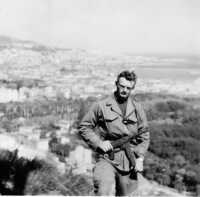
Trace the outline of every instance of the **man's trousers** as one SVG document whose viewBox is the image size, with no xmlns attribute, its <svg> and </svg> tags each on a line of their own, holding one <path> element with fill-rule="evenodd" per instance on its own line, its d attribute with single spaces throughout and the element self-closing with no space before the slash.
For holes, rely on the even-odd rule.
<svg viewBox="0 0 200 197">
<path fill-rule="evenodd" d="M 104 159 L 100 159 L 96 164 L 95 168 L 94 169 L 94 191 L 95 195 L 102 196 L 102 195 L 123 196 L 128 195 L 134 191 L 137 187 L 137 177 L 135 172 L 123 172 L 117 169 L 110 163 Z"/>
</svg>

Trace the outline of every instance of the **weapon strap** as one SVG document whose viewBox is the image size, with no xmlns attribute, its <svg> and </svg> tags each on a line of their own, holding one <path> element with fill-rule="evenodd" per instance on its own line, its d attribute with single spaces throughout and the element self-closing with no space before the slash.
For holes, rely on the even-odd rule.
<svg viewBox="0 0 200 197">
<path fill-rule="evenodd" d="M 137 117 L 138 123 L 137 123 L 139 126 L 142 121 L 139 111 L 138 107 L 134 100 L 135 99 L 131 99 L 133 105 L 135 109 L 136 119 Z"/>
</svg>

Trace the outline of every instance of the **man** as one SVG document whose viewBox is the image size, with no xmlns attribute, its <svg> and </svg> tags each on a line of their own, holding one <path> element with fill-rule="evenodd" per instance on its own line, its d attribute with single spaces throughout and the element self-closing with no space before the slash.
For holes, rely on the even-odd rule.
<svg viewBox="0 0 200 197">
<path fill-rule="evenodd" d="M 124 71 L 118 75 L 116 82 L 116 91 L 110 96 L 94 104 L 92 107 L 83 119 L 80 125 L 79 132 L 82 137 L 93 150 L 97 152 L 97 161 L 94 170 L 94 192 L 98 195 L 128 195 L 134 182 L 132 174 L 143 171 L 143 159 L 149 145 L 149 133 L 147 129 L 148 126 L 145 114 L 140 104 L 131 98 L 130 95 L 136 84 L 136 76 L 134 72 Z M 137 138 L 133 138 L 129 143 L 132 155 L 135 159 L 135 166 L 132 166 L 130 160 L 127 156 L 126 152 L 121 148 L 114 149 L 112 145 L 112 141 L 115 141 L 125 136 L 130 136 L 138 132 Z M 114 158 L 109 158 L 109 151 L 114 151 Z"/>
</svg>

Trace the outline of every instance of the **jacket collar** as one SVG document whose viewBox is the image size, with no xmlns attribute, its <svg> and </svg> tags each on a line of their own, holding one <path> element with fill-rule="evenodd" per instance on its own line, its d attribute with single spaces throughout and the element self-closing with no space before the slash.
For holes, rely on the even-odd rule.
<svg viewBox="0 0 200 197">
<path fill-rule="evenodd" d="M 121 111 L 115 98 L 114 93 L 108 98 L 108 99 L 106 103 L 106 106 L 110 107 L 111 111 L 113 111 L 121 116 L 123 116 Z M 129 117 L 131 114 L 135 112 L 135 106 L 134 106 L 132 101 L 130 97 L 129 96 L 127 103 L 126 113 L 125 117 Z"/>
<path fill-rule="evenodd" d="M 106 104 L 107 107 L 110 107 L 110 110 L 120 115 L 121 117 L 122 115 L 122 113 L 115 99 L 114 92 L 112 95 L 108 97 Z"/>
</svg>

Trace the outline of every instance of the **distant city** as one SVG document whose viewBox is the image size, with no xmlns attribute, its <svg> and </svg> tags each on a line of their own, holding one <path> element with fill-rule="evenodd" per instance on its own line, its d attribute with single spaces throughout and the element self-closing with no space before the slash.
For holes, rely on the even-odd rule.
<svg viewBox="0 0 200 197">
<path fill-rule="evenodd" d="M 135 70 L 138 76 L 138 82 L 135 92 L 162 92 L 181 95 L 192 96 L 200 96 L 200 58 L 196 57 L 164 56 L 143 56 L 131 54 L 105 54 L 95 51 L 87 51 L 79 49 L 71 49 L 51 48 L 33 42 L 14 39 L 5 36 L 0 38 L 0 66 L 1 70 L 0 77 L 1 89 L 0 98 L 0 102 L 17 101 L 23 100 L 29 98 L 40 96 L 54 96 L 60 92 L 67 98 L 72 97 L 78 97 L 99 96 L 110 93 L 114 88 L 114 81 L 117 75 L 121 70 L 126 69 Z M 17 80 L 32 80 L 41 80 L 38 87 L 21 87 L 18 90 L 7 85 L 13 83 Z"/>
</svg>

